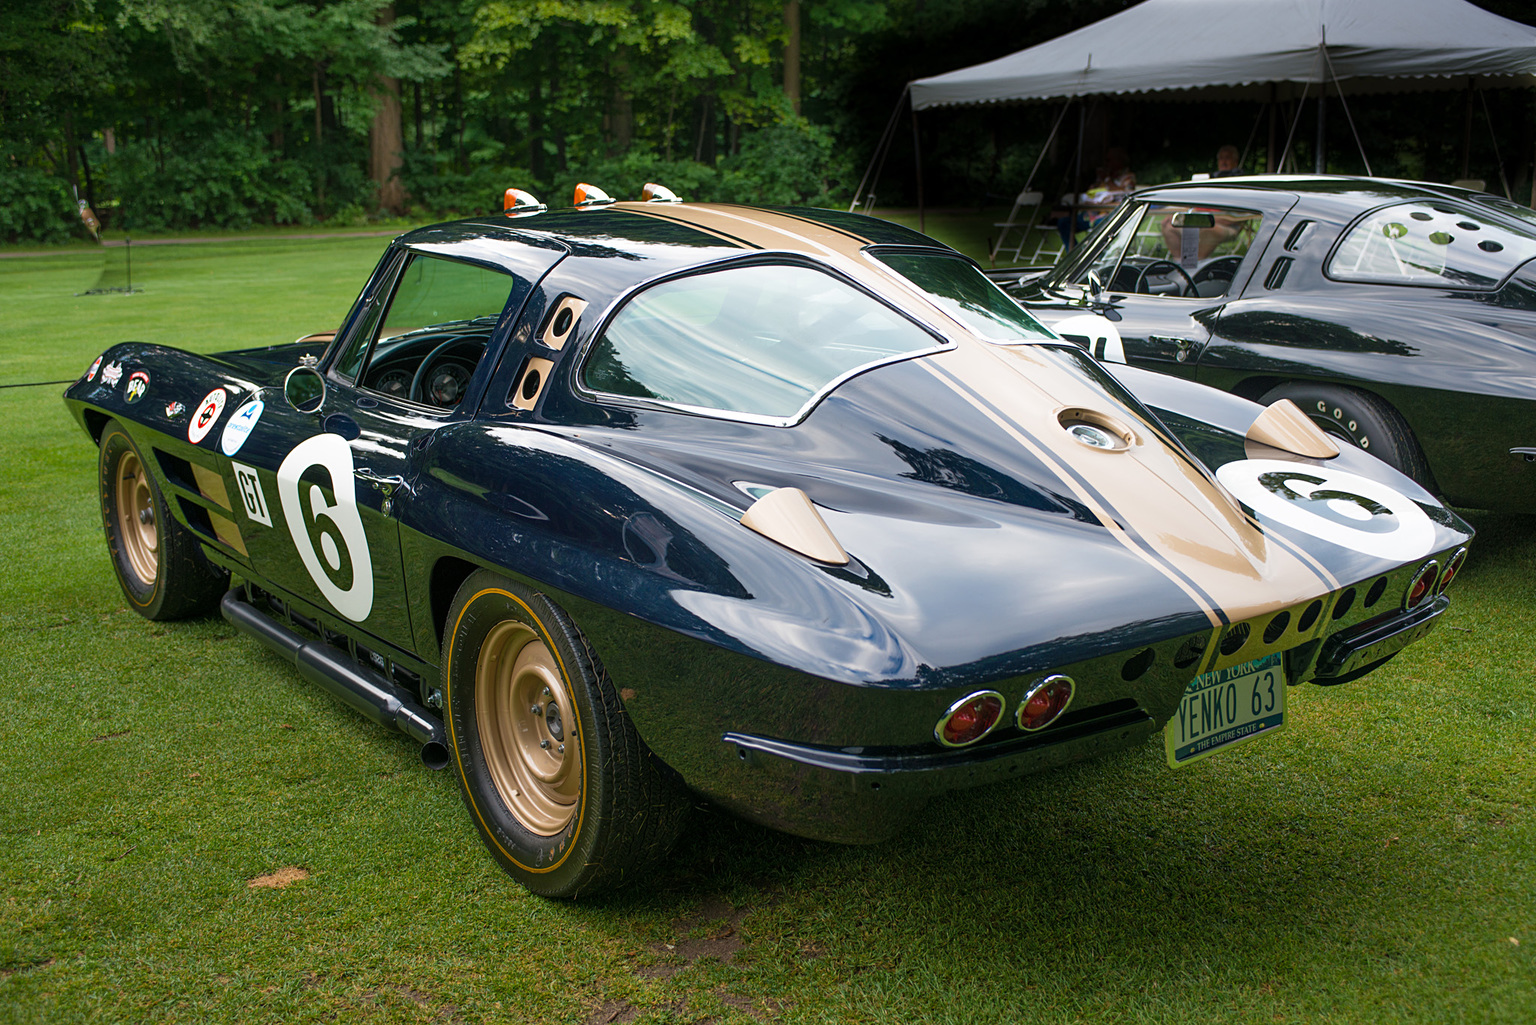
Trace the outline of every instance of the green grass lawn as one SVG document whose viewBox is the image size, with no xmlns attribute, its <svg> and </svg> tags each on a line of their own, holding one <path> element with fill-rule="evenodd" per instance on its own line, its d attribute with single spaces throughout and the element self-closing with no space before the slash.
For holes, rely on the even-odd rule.
<svg viewBox="0 0 1536 1025">
<path fill-rule="evenodd" d="M 108 566 L 95 491 L 95 452 L 50 386 L 0 387 L 0 554 L 0 850 L 0 1022 L 790 1022 L 1517 1023 L 1536 1021 L 1536 593 L 1536 525 L 1530 518 L 1472 516 L 1481 534 L 1439 629 L 1385 668 L 1352 686 L 1293 689 L 1286 731 L 1174 773 L 1158 745 L 938 801 L 919 828 L 879 847 L 845 848 L 786 838 L 709 810 L 698 812 L 669 866 L 649 884 L 597 901 L 569 904 L 532 898 L 502 875 L 481 847 L 449 775 L 421 768 L 411 742 L 345 709 L 219 619 L 154 625 L 128 611 Z M 100 252 L 0 260 L 0 386 L 76 378 L 108 343 L 133 338 L 207 351 L 281 341 L 335 325 L 384 246 L 383 240 L 257 241 L 135 250 L 135 295 L 77 297 L 101 272 Z M 250 885 L 288 868 L 302 877 L 281 888 Z"/>
</svg>

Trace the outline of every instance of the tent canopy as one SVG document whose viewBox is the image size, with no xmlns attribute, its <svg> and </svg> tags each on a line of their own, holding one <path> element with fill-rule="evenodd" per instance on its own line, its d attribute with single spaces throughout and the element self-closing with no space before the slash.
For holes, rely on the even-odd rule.
<svg viewBox="0 0 1536 1025">
<path fill-rule="evenodd" d="M 1351 82 L 1348 92 L 1462 87 L 1471 76 L 1498 85 L 1530 84 L 1536 72 L 1536 28 L 1494 15 L 1463 0 L 1145 0 L 1137 6 L 1050 41 L 992 61 L 910 83 L 912 108 L 1042 100 L 1087 95 L 1220 89 L 1229 99 L 1267 91 L 1267 83 Z M 1180 93 L 1168 99 L 1215 98 Z"/>
</svg>

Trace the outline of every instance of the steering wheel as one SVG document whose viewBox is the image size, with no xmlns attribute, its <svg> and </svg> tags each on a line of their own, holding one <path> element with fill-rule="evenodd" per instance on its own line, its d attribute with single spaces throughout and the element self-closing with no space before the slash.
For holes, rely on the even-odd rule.
<svg viewBox="0 0 1536 1025">
<path fill-rule="evenodd" d="M 1191 279 L 1195 287 L 1207 281 L 1220 281 L 1229 284 L 1234 278 L 1243 258 L 1237 255 L 1229 255 L 1214 258 L 1197 270 Z"/>
<path fill-rule="evenodd" d="M 434 347 L 422 361 L 411 380 L 407 395 L 411 401 L 424 402 L 445 408 L 454 408 L 462 397 L 486 344 L 484 338 L 453 336 Z M 462 356 L 455 358 L 448 353 L 455 349 L 477 350 L 469 362 Z"/>
<path fill-rule="evenodd" d="M 1178 264 L 1169 260 L 1153 260 L 1141 268 L 1134 285 L 1132 291 L 1138 294 L 1154 294 L 1144 290 L 1144 286 L 1149 278 L 1156 276 L 1165 276 L 1176 273 L 1183 278 L 1186 287 L 1175 293 L 1180 296 L 1188 296 L 1196 293 L 1195 283 L 1189 274 Z"/>
</svg>

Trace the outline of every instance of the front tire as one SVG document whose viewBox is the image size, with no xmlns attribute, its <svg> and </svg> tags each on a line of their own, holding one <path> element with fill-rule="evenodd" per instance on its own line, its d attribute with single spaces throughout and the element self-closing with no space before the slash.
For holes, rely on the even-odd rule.
<svg viewBox="0 0 1536 1025">
<path fill-rule="evenodd" d="M 603 667 L 572 620 L 548 598 L 487 571 L 477 571 L 460 587 L 447 618 L 443 670 L 444 707 L 463 799 L 489 851 L 509 874 L 533 893 L 548 897 L 573 897 L 612 888 L 632 880 L 667 854 L 681 829 L 689 805 L 682 785 L 639 739 Z"/>
<path fill-rule="evenodd" d="M 170 620 L 211 613 L 228 586 L 228 574 L 208 562 L 195 535 L 172 517 L 163 495 L 136 445 L 119 422 L 111 421 L 101 432 L 98 482 L 105 534 L 115 574 L 131 608 L 150 620 Z"/>
<path fill-rule="evenodd" d="M 1368 452 L 1433 491 L 1432 479 L 1423 453 L 1406 422 L 1391 404 L 1371 393 L 1343 386 L 1306 382 L 1290 382 L 1271 389 L 1259 400 L 1266 405 L 1283 398 L 1289 398 L 1326 432 Z"/>
</svg>

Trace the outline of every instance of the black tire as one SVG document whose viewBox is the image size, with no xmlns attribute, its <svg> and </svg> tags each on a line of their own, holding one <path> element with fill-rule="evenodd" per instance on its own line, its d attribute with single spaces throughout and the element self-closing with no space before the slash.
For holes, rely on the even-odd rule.
<svg viewBox="0 0 1536 1025">
<path fill-rule="evenodd" d="M 640 740 L 599 660 L 571 619 L 547 597 L 484 570 L 472 574 L 458 590 L 446 621 L 443 672 L 444 709 L 463 798 L 487 848 L 508 873 L 530 891 L 545 897 L 574 897 L 610 889 L 637 878 L 669 852 L 683 825 L 690 804 L 679 780 Z"/>
<path fill-rule="evenodd" d="M 106 539 L 115 574 L 131 608 L 150 620 L 171 620 L 212 613 L 229 584 L 228 574 L 208 561 L 196 536 L 172 516 L 152 472 L 123 426 L 112 420 L 101 433 L 98 472 L 99 493 Z"/>
<path fill-rule="evenodd" d="M 1343 386 L 1304 382 L 1288 382 L 1272 389 L 1259 400 L 1267 405 L 1282 398 L 1289 398 L 1326 432 L 1373 455 L 1433 491 L 1432 480 L 1423 452 L 1405 421 L 1391 404 L 1371 393 Z"/>
</svg>

